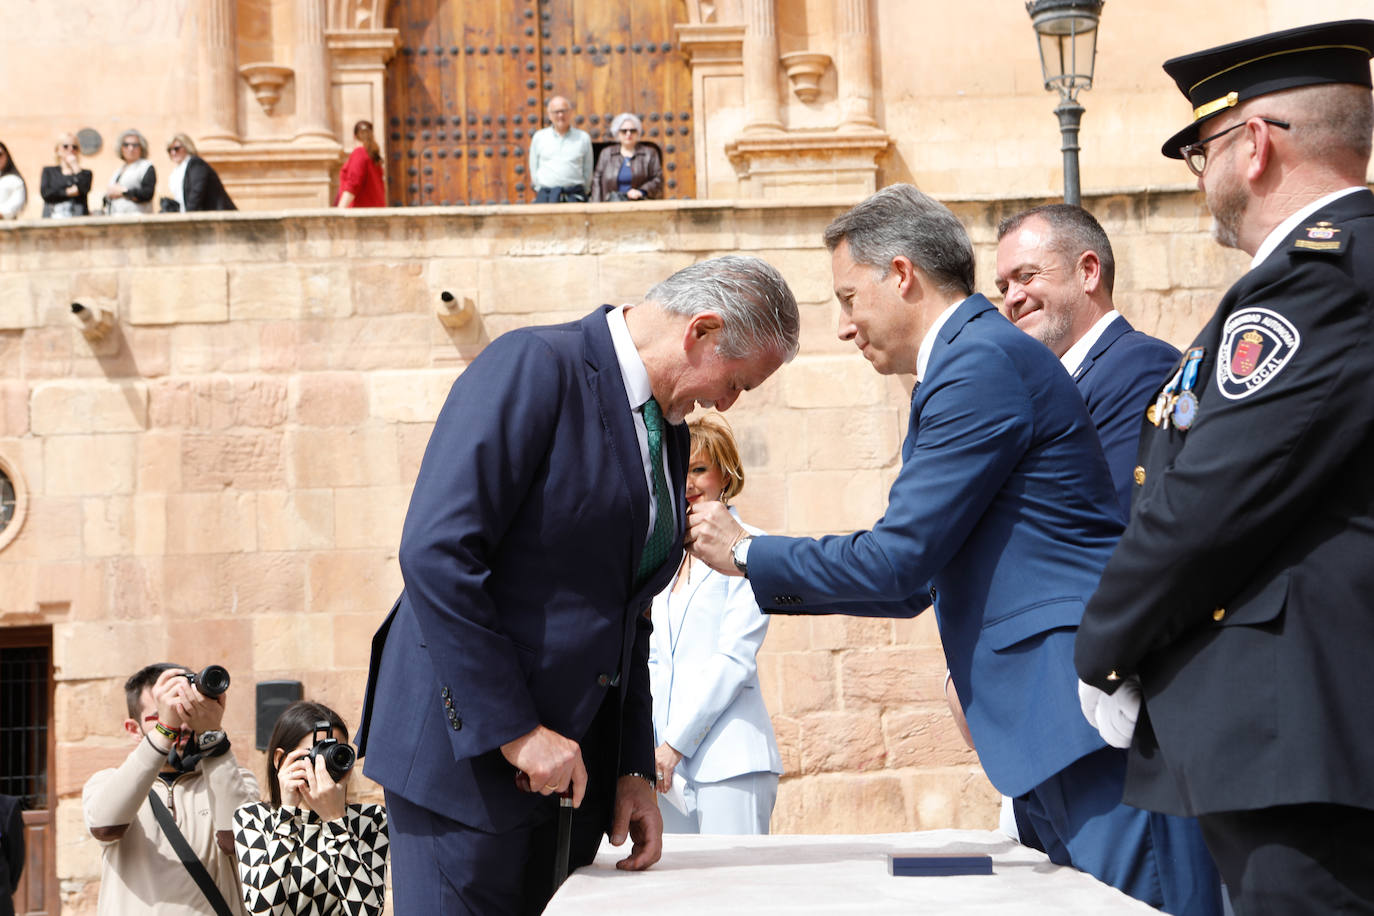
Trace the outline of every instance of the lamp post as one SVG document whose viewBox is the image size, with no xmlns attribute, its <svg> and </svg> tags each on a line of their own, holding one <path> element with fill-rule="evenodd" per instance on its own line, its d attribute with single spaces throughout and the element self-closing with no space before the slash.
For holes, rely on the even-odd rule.
<svg viewBox="0 0 1374 916">
<path fill-rule="evenodd" d="M 1028 0 L 1026 7 L 1037 35 L 1044 88 L 1058 91 L 1061 103 L 1055 110 L 1061 129 L 1065 203 L 1080 205 L 1078 133 L 1084 109 L 1077 101 L 1078 91 L 1091 88 L 1095 61 L 1097 29 L 1104 0 Z"/>
</svg>

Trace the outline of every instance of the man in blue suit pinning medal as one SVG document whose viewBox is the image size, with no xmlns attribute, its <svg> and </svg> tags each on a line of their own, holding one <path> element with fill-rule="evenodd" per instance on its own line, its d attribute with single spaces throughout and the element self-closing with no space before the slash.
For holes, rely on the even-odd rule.
<svg viewBox="0 0 1374 916">
<path fill-rule="evenodd" d="M 825 231 L 840 308 L 839 337 L 854 342 L 879 374 L 915 374 L 909 429 L 885 514 L 870 530 L 815 539 L 748 535 L 718 503 L 692 509 L 689 548 L 717 571 L 748 577 L 760 608 L 774 612 L 910 617 L 934 605 L 948 664 L 986 774 L 1003 795 L 1027 795 L 1034 828 L 1053 861 L 1078 867 L 1146 902 L 1184 913 L 1196 888 L 1181 888 L 1181 904 L 1163 899 L 1164 890 L 1177 887 L 1172 859 L 1154 846 L 1147 813 L 1121 804 L 1126 752 L 1109 746 L 1081 715 L 1072 662 L 1073 640 L 1083 607 L 1121 530 L 1116 494 L 1084 400 L 1052 352 L 1008 322 L 984 296 L 973 294 L 974 256 L 967 234 L 950 210 L 907 184 L 888 187 L 835 220 Z"/>
<path fill-rule="evenodd" d="M 643 613 L 679 565 L 685 531 L 686 415 L 698 405 L 726 411 L 742 393 L 757 387 L 797 351 L 799 322 L 796 300 L 777 271 L 759 259 L 731 256 L 693 264 L 653 287 L 638 305 L 604 306 L 577 322 L 512 331 L 491 342 L 457 379 L 433 429 L 407 514 L 398 555 L 405 589 L 374 639 L 365 705 L 357 741 L 365 773 L 383 786 L 389 811 L 395 909 L 399 913 L 492 916 L 541 913 L 552 892 L 561 794 L 572 798 L 571 866 L 590 864 L 603 837 L 634 844 L 621 869 L 648 869 L 660 856 L 662 825 L 654 789 L 655 760 L 648 666 L 650 624 Z"/>
</svg>

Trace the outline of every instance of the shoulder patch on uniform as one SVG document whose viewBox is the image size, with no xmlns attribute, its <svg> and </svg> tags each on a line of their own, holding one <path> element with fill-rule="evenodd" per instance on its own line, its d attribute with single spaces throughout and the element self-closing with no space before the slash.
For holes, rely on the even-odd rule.
<svg viewBox="0 0 1374 916">
<path fill-rule="evenodd" d="M 1293 237 L 1292 250 L 1296 252 L 1319 253 L 1338 255 L 1344 252 L 1349 242 L 1350 234 L 1347 230 L 1333 226 L 1329 221 L 1320 221 L 1315 224 L 1297 230 Z"/>
<path fill-rule="evenodd" d="M 1265 308 L 1251 307 L 1242 309 L 1228 318 L 1224 326 L 1221 349 L 1217 362 L 1216 379 L 1218 388 L 1223 396 L 1232 400 L 1239 400 L 1259 390 L 1282 371 L 1297 351 L 1302 340 L 1295 326 L 1285 317 Z"/>
</svg>

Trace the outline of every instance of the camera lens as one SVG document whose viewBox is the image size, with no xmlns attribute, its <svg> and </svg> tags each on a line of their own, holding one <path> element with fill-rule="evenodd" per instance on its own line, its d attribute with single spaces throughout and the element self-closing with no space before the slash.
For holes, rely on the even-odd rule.
<svg viewBox="0 0 1374 916">
<path fill-rule="evenodd" d="M 344 743 L 335 743 L 323 751 L 327 772 L 336 783 L 343 778 L 354 766 L 356 759 L 356 752 L 350 744 Z"/>
<path fill-rule="evenodd" d="M 210 665 L 192 679 L 201 693 L 207 697 L 217 697 L 225 693 L 230 685 L 230 675 L 224 667 L 216 665 Z"/>
</svg>

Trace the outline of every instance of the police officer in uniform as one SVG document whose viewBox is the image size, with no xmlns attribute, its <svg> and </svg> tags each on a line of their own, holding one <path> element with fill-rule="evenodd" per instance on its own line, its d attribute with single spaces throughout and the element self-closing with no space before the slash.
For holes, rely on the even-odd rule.
<svg viewBox="0 0 1374 916">
<path fill-rule="evenodd" d="M 1185 160 L 1206 196 L 1218 242 L 1253 255 L 1251 268 L 1229 291 L 1144 415 L 1132 518 L 1082 619 L 1074 652 L 1085 716 L 1118 744 L 1132 747 L 1124 801 L 1148 809 L 1197 817 L 1238 913 L 1374 913 L 1374 525 L 1374 196 L 1366 185 L 1374 120 L 1369 58 L 1374 54 L 1374 21 L 1356 19 L 1278 32 L 1170 60 L 1163 66 L 1192 104 L 1194 121 L 1164 144 L 1164 155 Z"/>
</svg>

